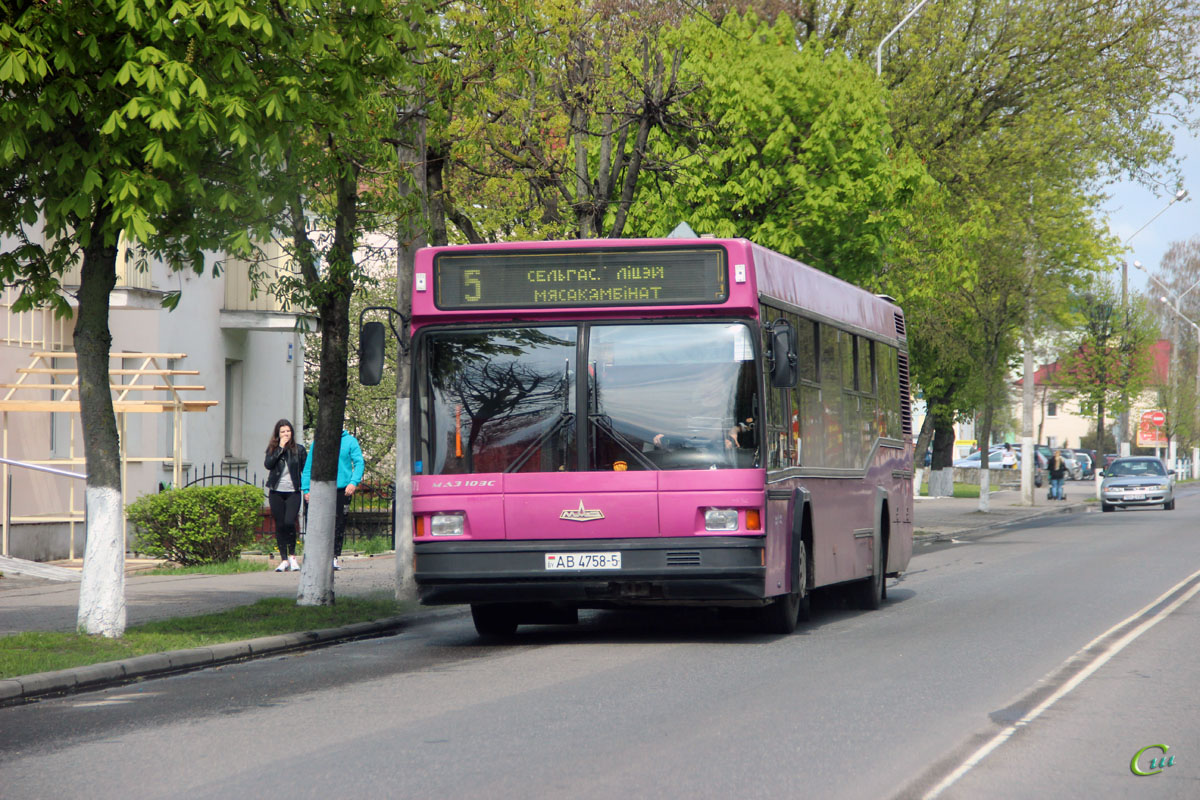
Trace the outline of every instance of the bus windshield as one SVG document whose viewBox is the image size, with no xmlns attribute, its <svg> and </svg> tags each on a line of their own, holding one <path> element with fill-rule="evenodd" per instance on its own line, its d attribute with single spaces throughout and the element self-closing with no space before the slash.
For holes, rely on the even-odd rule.
<svg viewBox="0 0 1200 800">
<path fill-rule="evenodd" d="M 757 374 L 752 333 L 743 322 L 647 324 L 637 323 L 589 325 L 580 349 L 578 326 L 554 326 L 427 334 L 422 348 L 425 378 L 418 392 L 418 473 L 603 471 L 746 468 L 759 466 L 757 426 Z M 584 398 L 576 404 L 577 357 L 587 364 Z"/>
</svg>

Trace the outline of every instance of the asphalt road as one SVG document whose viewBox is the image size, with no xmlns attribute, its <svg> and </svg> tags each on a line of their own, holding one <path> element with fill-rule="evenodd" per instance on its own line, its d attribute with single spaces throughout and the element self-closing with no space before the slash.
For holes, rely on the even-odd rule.
<svg viewBox="0 0 1200 800">
<path fill-rule="evenodd" d="M 780 798 L 979 797 L 1200 797 L 1200 599 L 1186 594 L 1200 584 L 1200 496 L 1182 496 L 1176 510 L 1079 514 L 969 540 L 919 549 L 904 580 L 889 585 L 889 600 L 879 612 L 848 611 L 834 593 L 816 600 L 813 621 L 788 638 L 747 633 L 741 621 L 706 612 L 586 613 L 579 627 L 524 627 L 513 644 L 481 644 L 466 613 L 444 614 L 394 636 L 0 710 L 0 798 L 313 798 L 578 797 Z M 1134 776 L 1129 763 L 1139 748 L 1164 743 L 1177 761 L 1154 776 Z M 1157 750 L 1143 755 L 1138 768 L 1148 772 Z"/>
</svg>

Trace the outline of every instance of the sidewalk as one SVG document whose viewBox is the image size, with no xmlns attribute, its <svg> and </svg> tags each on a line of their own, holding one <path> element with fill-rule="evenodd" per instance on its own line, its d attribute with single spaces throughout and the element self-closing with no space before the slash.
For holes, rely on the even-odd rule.
<svg viewBox="0 0 1200 800">
<path fill-rule="evenodd" d="M 1022 505 L 1020 489 L 1009 489 L 992 492 L 989 498 L 989 512 L 979 512 L 979 498 L 942 498 L 916 497 L 914 504 L 914 541 L 934 541 L 951 539 L 956 536 L 1003 528 L 1029 519 L 1051 514 L 1084 512 L 1088 507 L 1086 499 L 1095 495 L 1094 484 L 1089 481 L 1067 481 L 1064 488 L 1067 499 L 1063 501 L 1048 501 L 1046 488 L 1035 489 L 1033 507 Z"/>
<path fill-rule="evenodd" d="M 286 634 L 198 649 L 178 651 L 0 681 L 0 705 L 74 691 L 103 688 L 143 678 L 396 631 L 408 622 L 438 613 L 435 609 L 420 609 L 400 617 L 325 630 Z M 127 624 L 132 625 L 156 620 L 215 612 L 252 603 L 264 597 L 296 597 L 299 573 L 254 572 L 225 575 L 138 576 L 146 563 L 130 560 L 126 583 Z M 78 565 L 46 565 L 0 557 L 0 648 L 6 635 L 27 631 L 74 631 L 79 590 Z M 917 498 L 914 507 L 915 539 L 919 542 L 937 541 L 1000 528 L 1043 515 L 1084 511 L 1090 485 L 1076 483 L 1067 485 L 1068 501 L 1049 501 L 1039 489 L 1033 507 L 1021 506 L 1019 490 L 992 493 L 989 513 L 978 512 L 978 498 Z M 346 558 L 335 576 L 335 594 L 345 597 L 394 592 L 396 557 L 390 555 Z"/>
</svg>

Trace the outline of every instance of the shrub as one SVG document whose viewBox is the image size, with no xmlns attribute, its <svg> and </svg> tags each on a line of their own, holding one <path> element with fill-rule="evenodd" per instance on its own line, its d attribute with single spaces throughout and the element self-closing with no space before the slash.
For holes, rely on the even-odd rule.
<svg viewBox="0 0 1200 800">
<path fill-rule="evenodd" d="M 228 560 L 237 557 L 243 548 L 250 544 L 260 521 L 264 495 L 260 487 L 238 485 L 234 486 L 198 486 L 145 495 L 129 505 L 126 511 L 127 519 L 137 527 L 137 550 L 187 566 Z"/>
</svg>

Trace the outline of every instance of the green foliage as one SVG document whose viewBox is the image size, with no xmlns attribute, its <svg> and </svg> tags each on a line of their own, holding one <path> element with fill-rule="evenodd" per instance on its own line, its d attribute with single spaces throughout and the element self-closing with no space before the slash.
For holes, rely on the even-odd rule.
<svg viewBox="0 0 1200 800">
<path fill-rule="evenodd" d="M 145 495 L 127 507 L 127 518 L 138 529 L 137 550 L 186 566 L 227 561 L 234 558 L 252 542 L 254 531 L 260 522 L 263 503 L 263 490 L 257 487 L 240 485 L 236 486 L 198 486 Z"/>
<path fill-rule="evenodd" d="M 816 41 L 799 48 L 789 19 L 781 14 L 770 26 L 753 15 L 729 14 L 719 29 L 703 18 L 684 23 L 677 35 L 686 53 L 681 72 L 700 87 L 685 100 L 692 125 L 658 136 L 653 143 L 658 161 L 676 165 L 667 182 L 643 186 L 634 222 L 638 234 L 665 235 L 680 221 L 687 221 L 694 230 L 722 237 L 743 237 L 800 259 L 827 272 L 857 283 L 879 272 L 909 203 L 927 178 L 923 167 L 908 149 L 895 146 L 887 119 L 883 90 L 868 68 L 837 51 L 827 52 Z M 737 59 L 726 58 L 732 42 L 737 42 Z"/>
</svg>

